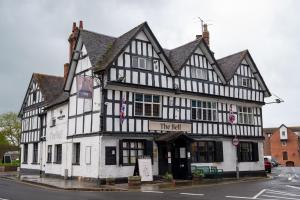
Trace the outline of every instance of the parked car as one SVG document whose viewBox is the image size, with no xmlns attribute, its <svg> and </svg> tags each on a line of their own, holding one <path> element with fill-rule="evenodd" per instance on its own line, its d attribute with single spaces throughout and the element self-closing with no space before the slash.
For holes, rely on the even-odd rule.
<svg viewBox="0 0 300 200">
<path fill-rule="evenodd" d="M 266 157 L 270 163 L 271 161 L 272 167 L 276 167 L 279 166 L 279 163 L 274 157 L 270 156 L 264 156 L 264 160 Z"/>
<path fill-rule="evenodd" d="M 270 161 L 269 162 L 268 158 L 264 158 L 264 162 L 265 170 L 266 171 L 269 173 L 271 173 L 272 165 Z"/>
</svg>

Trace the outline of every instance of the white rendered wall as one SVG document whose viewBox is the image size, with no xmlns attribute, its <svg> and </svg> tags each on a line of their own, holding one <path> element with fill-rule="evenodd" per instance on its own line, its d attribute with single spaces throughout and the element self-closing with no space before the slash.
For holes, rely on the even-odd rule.
<svg viewBox="0 0 300 200">
<path fill-rule="evenodd" d="M 47 128 L 46 141 L 43 159 L 45 163 L 45 173 L 48 174 L 54 174 L 64 176 L 64 171 L 67 167 L 67 151 L 68 153 L 67 146 L 67 125 L 68 109 L 68 105 L 66 102 L 65 104 L 52 108 L 48 110 L 47 119 Z M 58 164 L 54 163 L 55 145 L 58 144 L 62 144 L 62 160 L 61 164 Z M 47 157 L 48 145 L 52 145 L 52 162 L 50 163 L 46 163 L 47 161 Z M 54 117 L 56 118 L 56 125 L 51 127 L 51 114 L 50 114 L 53 109 L 54 113 Z"/>
<path fill-rule="evenodd" d="M 101 178 L 116 177 L 125 177 L 132 176 L 134 172 L 134 166 L 120 166 L 119 163 L 119 139 L 116 137 L 110 137 L 106 136 L 108 137 L 103 137 L 102 141 L 101 156 L 101 165 L 100 176 Z M 105 165 L 105 147 L 107 146 L 115 146 L 116 148 L 116 155 L 117 164 L 115 165 Z M 152 164 L 153 175 L 158 175 L 158 156 L 157 152 L 158 152 L 156 143 L 154 141 L 153 143 L 153 166 Z M 122 138 L 125 139 L 146 139 L 144 138 Z"/>
<path fill-rule="evenodd" d="M 192 165 L 203 166 L 215 166 L 219 168 L 224 170 L 224 172 L 228 171 L 235 171 L 236 167 L 236 157 L 237 159 L 236 147 L 232 144 L 232 140 L 230 139 L 222 139 L 223 143 L 223 154 L 224 160 L 223 162 L 205 163 L 192 163 Z M 239 170 L 242 171 L 257 171 L 264 170 L 263 151 L 263 141 L 243 140 L 241 141 L 258 142 L 259 161 L 255 162 L 240 162 L 239 165 Z"/>
</svg>

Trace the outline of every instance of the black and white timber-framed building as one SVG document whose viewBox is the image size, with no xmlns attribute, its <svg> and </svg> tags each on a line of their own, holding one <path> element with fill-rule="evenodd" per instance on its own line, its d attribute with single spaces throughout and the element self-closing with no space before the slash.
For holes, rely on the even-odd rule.
<svg viewBox="0 0 300 200">
<path fill-rule="evenodd" d="M 220 59 L 215 59 L 214 54 L 209 47 L 209 37 L 206 26 L 202 36 L 177 48 L 169 50 L 162 48 L 147 23 L 145 22 L 118 37 L 113 37 L 84 30 L 81 22 L 78 28 L 75 23 L 70 38 L 70 62 L 64 66 L 65 73 L 54 86 L 51 81 L 45 81 L 44 85 L 35 80 L 34 74 L 25 97 L 20 114 L 22 121 L 22 136 L 21 140 L 22 158 L 21 170 L 26 171 L 39 171 L 46 174 L 74 177 L 99 178 L 104 179 L 110 177 L 123 178 L 133 175 L 136 158 L 140 156 L 151 156 L 152 162 L 153 174 L 157 176 L 170 172 L 175 178 L 184 179 L 191 177 L 191 165 L 216 166 L 224 170 L 225 175 L 234 176 L 237 156 L 240 174 L 264 174 L 262 119 L 262 108 L 265 98 L 271 95 L 248 50 L 243 51 Z M 93 98 L 78 98 L 77 81 L 78 76 L 94 77 Z M 237 148 L 232 144 L 232 140 L 236 135 L 240 142 Z M 122 105 L 124 109 L 122 118 L 120 112 Z M 43 87 L 56 90 L 47 90 L 43 91 Z M 228 119 L 233 116 L 231 123 Z"/>
</svg>

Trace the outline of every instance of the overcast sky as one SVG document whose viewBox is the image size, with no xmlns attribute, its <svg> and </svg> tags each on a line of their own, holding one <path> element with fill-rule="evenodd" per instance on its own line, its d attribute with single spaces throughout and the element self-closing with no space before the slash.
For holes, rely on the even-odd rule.
<svg viewBox="0 0 300 200">
<path fill-rule="evenodd" d="M 0 74 L 0 113 L 11 111 L 18 112 L 20 108 L 30 79 L 33 72 L 37 72 L 58 75 L 63 75 L 63 64 L 68 61 L 68 44 L 67 40 L 70 33 L 73 21 L 83 20 L 85 29 L 113 36 L 118 36 L 144 21 L 148 23 L 161 45 L 165 48 L 174 48 L 194 39 L 196 34 L 201 34 L 201 27 L 198 17 L 202 18 L 210 24 L 209 29 L 211 37 L 211 47 L 217 59 L 222 57 L 245 49 L 249 50 L 271 92 L 284 99 L 285 103 L 264 105 L 264 126 L 278 126 L 283 123 L 289 126 L 300 125 L 299 91 L 300 87 L 300 67 L 298 60 L 300 56 L 300 1 L 284 0 L 217 0 L 169 0 L 148 0 L 70 1 L 63 0 L 57 1 L 28 1 L 0 0 L 0 59 L 1 63 Z"/>
</svg>

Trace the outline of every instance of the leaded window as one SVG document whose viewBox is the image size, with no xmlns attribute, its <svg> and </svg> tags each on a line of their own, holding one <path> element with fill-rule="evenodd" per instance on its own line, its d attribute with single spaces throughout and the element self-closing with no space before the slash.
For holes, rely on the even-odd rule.
<svg viewBox="0 0 300 200">
<path fill-rule="evenodd" d="M 198 68 L 194 67 L 191 67 L 191 74 L 192 78 L 207 80 L 207 69 Z"/>
<path fill-rule="evenodd" d="M 51 163 L 52 161 L 52 145 L 48 145 L 47 154 L 47 163 Z"/>
<path fill-rule="evenodd" d="M 190 117 L 194 120 L 211 121 L 217 121 L 217 103 L 215 102 L 204 101 L 200 101 L 192 100 L 192 117 Z"/>
<path fill-rule="evenodd" d="M 123 164 L 126 165 L 133 165 L 135 164 L 138 157 L 144 155 L 144 142 L 142 141 L 123 141 L 122 144 L 122 148 Z"/>
<path fill-rule="evenodd" d="M 156 95 L 142 94 L 137 93 L 136 95 L 135 93 L 135 116 L 140 116 L 155 117 L 159 117 L 160 115 L 160 104 L 161 106 L 160 100 L 160 96 Z"/>
<path fill-rule="evenodd" d="M 250 125 L 254 123 L 253 116 L 253 109 L 250 107 L 246 107 L 238 106 L 238 123 L 241 124 L 250 124 Z"/>
<path fill-rule="evenodd" d="M 148 58 L 140 57 L 136 56 L 132 56 L 132 67 L 135 68 L 143 69 L 148 70 L 152 70 L 152 60 Z"/>
</svg>

